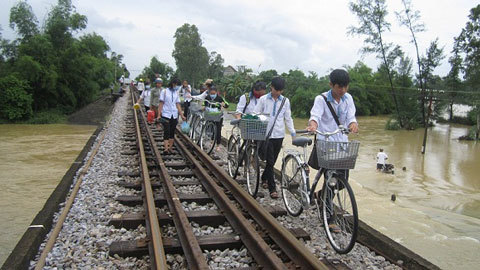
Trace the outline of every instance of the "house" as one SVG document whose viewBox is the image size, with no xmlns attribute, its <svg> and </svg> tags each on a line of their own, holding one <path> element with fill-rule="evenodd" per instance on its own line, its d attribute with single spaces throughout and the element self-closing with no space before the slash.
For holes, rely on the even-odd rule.
<svg viewBox="0 0 480 270">
<path fill-rule="evenodd" d="M 225 67 L 223 72 L 223 76 L 231 76 L 236 74 L 238 72 L 230 65 L 226 67 Z"/>
</svg>

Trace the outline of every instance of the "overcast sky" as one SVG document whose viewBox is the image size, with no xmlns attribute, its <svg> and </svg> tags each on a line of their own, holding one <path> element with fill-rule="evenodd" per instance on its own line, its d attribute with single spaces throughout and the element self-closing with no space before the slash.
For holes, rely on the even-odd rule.
<svg viewBox="0 0 480 270">
<path fill-rule="evenodd" d="M 198 27 L 205 46 L 209 52 L 214 51 L 221 54 L 225 60 L 225 65 L 245 65 L 255 72 L 270 69 L 275 69 L 282 73 L 297 68 L 306 72 L 314 71 L 323 76 L 331 69 L 347 65 L 353 65 L 360 59 L 375 69 L 379 62 L 372 56 L 361 57 L 359 51 L 363 43 L 362 37 L 352 37 L 347 34 L 349 26 L 356 25 L 358 21 L 348 8 L 349 1 L 301 0 L 280 1 L 276 0 L 245 0 L 241 1 L 215 0 L 135 0 L 72 0 L 78 12 L 88 17 L 88 26 L 85 32 L 95 32 L 104 37 L 113 51 L 124 55 L 124 61 L 134 78 L 148 63 L 151 57 L 155 55 L 162 61 L 176 67 L 172 55 L 175 30 L 185 23 L 194 24 Z M 412 0 L 413 7 L 420 11 L 422 20 L 425 24 L 428 31 L 418 34 L 419 47 L 422 54 L 431 41 L 438 37 L 440 45 L 444 46 L 447 57 L 434 73 L 444 76 L 450 68 L 447 59 L 451 52 L 453 37 L 458 35 L 466 23 L 469 12 L 478 2 L 471 0 Z M 401 0 L 387 0 L 389 11 L 388 20 L 392 25 L 392 31 L 385 36 L 386 40 L 402 46 L 410 57 L 415 56 L 414 48 L 410 41 L 408 29 L 400 27 L 394 13 L 402 9 Z M 9 11 L 17 0 L 0 0 L 0 23 L 3 37 L 9 39 L 16 37 L 9 26 Z M 41 24 L 45 20 L 46 14 L 57 1 L 53 0 L 28 0 Z"/>
</svg>

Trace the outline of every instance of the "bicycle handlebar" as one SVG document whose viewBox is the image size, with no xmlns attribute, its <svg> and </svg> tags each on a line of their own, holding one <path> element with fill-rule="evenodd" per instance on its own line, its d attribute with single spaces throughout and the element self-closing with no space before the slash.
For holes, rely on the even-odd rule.
<svg viewBox="0 0 480 270">
<path fill-rule="evenodd" d="M 305 129 L 303 130 L 296 130 L 296 134 L 307 134 L 312 135 L 316 133 L 323 136 L 327 137 L 340 133 L 348 135 L 350 133 L 349 129 L 344 127 L 341 125 L 339 125 L 339 128 L 332 132 L 323 132 L 316 130 L 312 132 Z"/>
</svg>

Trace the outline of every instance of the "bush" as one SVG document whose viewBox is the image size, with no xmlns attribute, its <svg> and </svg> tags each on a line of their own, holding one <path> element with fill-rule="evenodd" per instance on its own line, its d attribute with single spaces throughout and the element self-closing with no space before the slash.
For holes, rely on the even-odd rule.
<svg viewBox="0 0 480 270">
<path fill-rule="evenodd" d="M 387 130 L 397 130 L 401 129 L 399 122 L 395 119 L 394 118 L 390 118 L 387 122 L 385 128 Z"/>
<path fill-rule="evenodd" d="M 59 110 L 53 109 L 55 110 L 52 110 L 42 111 L 34 114 L 33 117 L 26 121 L 27 124 L 48 124 L 61 123 L 65 123 L 67 120 L 67 116 L 64 114 Z"/>
<path fill-rule="evenodd" d="M 0 118 L 2 118 L 11 121 L 26 119 L 30 117 L 33 113 L 32 109 L 33 97 L 27 92 L 30 88 L 27 83 L 19 79 L 13 75 L 9 75 L 0 79 Z"/>
</svg>

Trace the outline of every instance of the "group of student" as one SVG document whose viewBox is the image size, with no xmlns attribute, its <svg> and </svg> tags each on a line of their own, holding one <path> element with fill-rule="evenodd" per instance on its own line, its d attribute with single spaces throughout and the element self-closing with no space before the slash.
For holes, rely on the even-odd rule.
<svg viewBox="0 0 480 270">
<path fill-rule="evenodd" d="M 262 114 L 270 115 L 269 122 L 267 129 L 271 131 L 267 146 L 266 165 L 261 177 L 262 187 L 268 189 L 271 198 L 275 199 L 279 197 L 274 179 L 274 166 L 280 152 L 285 134 L 285 124 L 293 138 L 296 135 L 292 117 L 290 100 L 282 94 L 286 86 L 285 79 L 281 77 L 274 77 L 270 83 L 270 92 L 267 94 L 267 83 L 260 81 L 255 82 L 249 92 L 240 96 L 237 106 L 235 117 L 240 119 L 243 114 Z M 355 115 L 356 110 L 352 96 L 347 93 L 350 81 L 349 74 L 343 69 L 335 69 L 329 74 L 330 84 L 330 90 L 319 95 L 315 99 L 314 104 L 310 111 L 311 116 L 306 129 L 310 131 L 332 132 L 342 125 L 349 128 L 351 132 L 358 133 L 358 125 Z M 158 112 L 157 119 L 163 118 L 165 137 L 164 141 L 166 153 L 172 151 L 174 129 L 177 123 L 178 116 L 184 119 L 188 113 L 188 108 L 192 99 L 191 88 L 185 80 L 181 86 L 179 79 L 172 79 L 166 89 L 162 89 L 162 79 L 155 79 L 155 88 L 151 89 L 146 85 L 139 101 L 144 100 L 147 109 L 151 109 Z M 193 98 L 203 99 L 216 102 L 216 108 L 229 106 L 219 94 L 213 82 L 210 78 L 204 83 L 205 91 Z M 348 141 L 348 137 L 343 134 L 335 134 L 329 140 L 340 141 Z M 220 144 L 222 122 L 218 122 L 217 143 Z M 184 97 L 185 116 L 180 106 L 180 95 Z M 348 169 L 344 176 L 348 181 Z M 330 102 L 333 112 L 328 108 Z M 204 104 L 209 108 L 209 103 Z"/>
</svg>

